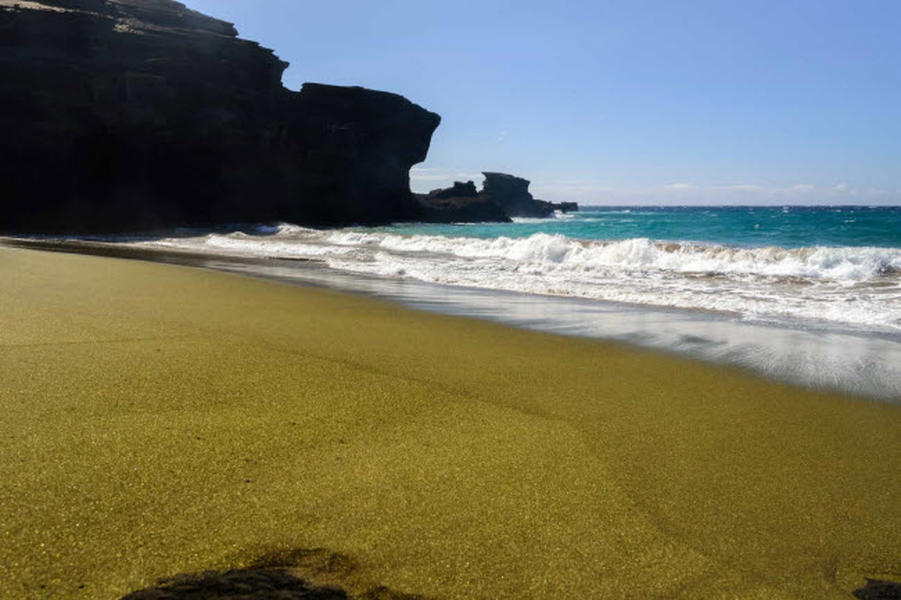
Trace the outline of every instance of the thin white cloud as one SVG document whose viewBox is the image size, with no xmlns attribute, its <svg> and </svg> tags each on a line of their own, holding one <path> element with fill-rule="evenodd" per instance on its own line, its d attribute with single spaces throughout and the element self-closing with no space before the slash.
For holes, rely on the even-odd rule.
<svg viewBox="0 0 901 600">
<path fill-rule="evenodd" d="M 745 205 L 797 204 L 804 205 L 827 204 L 901 204 L 901 190 L 867 189 L 856 189 L 844 184 L 825 186 L 802 184 L 779 187 L 769 187 L 752 184 L 739 184 L 718 186 L 682 185 L 673 184 L 657 187 L 644 187 L 628 188 L 589 184 L 572 184 L 568 182 L 537 182 L 531 187 L 535 196 L 554 201 L 572 200 L 586 205 L 621 204 L 670 205 Z"/>
<path fill-rule="evenodd" d="M 751 184 L 736 184 L 734 185 L 723 186 L 723 189 L 727 190 L 742 191 L 758 191 L 762 189 L 760 186 Z"/>
</svg>

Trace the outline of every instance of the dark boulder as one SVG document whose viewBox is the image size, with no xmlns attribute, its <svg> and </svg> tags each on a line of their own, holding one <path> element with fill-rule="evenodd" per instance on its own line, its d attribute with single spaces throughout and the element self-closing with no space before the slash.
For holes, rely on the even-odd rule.
<svg viewBox="0 0 901 600">
<path fill-rule="evenodd" d="M 239 39 L 233 25 L 200 14 L 170 0 L 0 0 L 0 205 L 0 232 L 59 233 L 103 233 L 239 222 L 288 221 L 313 225 L 369 224 L 422 219 L 428 210 L 409 191 L 409 167 L 424 160 L 440 117 L 397 95 L 358 88 L 305 84 L 300 93 L 284 89 L 280 79 L 287 64 L 256 43 Z"/>
</svg>

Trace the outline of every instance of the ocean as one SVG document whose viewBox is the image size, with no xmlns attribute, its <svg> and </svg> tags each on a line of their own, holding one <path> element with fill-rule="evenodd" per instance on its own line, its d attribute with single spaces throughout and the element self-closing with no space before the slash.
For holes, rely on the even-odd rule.
<svg viewBox="0 0 901 600">
<path fill-rule="evenodd" d="M 901 331 L 901 208 L 830 207 L 826 208 L 592 208 L 551 219 L 517 219 L 515 223 L 442 225 L 408 224 L 362 229 L 316 230 L 290 225 L 164 241 L 160 245 L 270 257 L 316 259 L 339 271 L 451 285 L 621 302 L 651 306 L 725 312 L 747 319 L 780 322 L 825 322 L 866 330 Z"/>
<path fill-rule="evenodd" d="M 472 224 L 400 224 L 375 228 L 312 229 L 289 224 L 241 227 L 213 232 L 183 231 L 133 243 L 138 246 L 218 256 L 268 259 L 251 267 L 221 263 L 217 266 L 382 296 L 426 309 L 489 318 L 531 328 L 618 340 L 750 368 L 769 376 L 881 398 L 901 398 L 901 207 L 842 207 L 594 207 L 548 219 L 517 219 L 512 223 Z"/>
</svg>

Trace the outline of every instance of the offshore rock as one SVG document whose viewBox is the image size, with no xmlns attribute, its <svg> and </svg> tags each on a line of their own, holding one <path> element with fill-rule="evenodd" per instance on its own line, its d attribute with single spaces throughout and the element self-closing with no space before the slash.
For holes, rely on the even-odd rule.
<svg viewBox="0 0 901 600">
<path fill-rule="evenodd" d="M 451 188 L 433 190 L 427 195 L 432 198 L 442 199 L 453 198 L 473 198 L 479 195 L 474 181 L 466 182 L 455 182 Z"/>
<path fill-rule="evenodd" d="M 509 221 L 511 217 L 550 218 L 556 211 L 567 212 L 578 211 L 579 205 L 574 202 L 552 203 L 534 198 L 529 191 L 530 182 L 525 179 L 507 174 L 486 171 L 482 192 L 477 192 L 474 182 L 455 182 L 452 188 L 434 190 L 427 195 L 419 197 L 427 209 L 425 220 L 445 222 L 482 221 Z"/>
<path fill-rule="evenodd" d="M 493 201 L 480 196 L 474 182 L 455 182 L 451 188 L 437 189 L 425 195 L 419 195 L 418 199 L 426 210 L 422 219 L 429 222 L 448 223 L 477 222 L 509 222 L 510 220 L 505 210 L 499 205 Z"/>
<path fill-rule="evenodd" d="M 573 202 L 566 202 L 557 204 L 534 198 L 529 191 L 530 181 L 508 174 L 492 172 L 484 172 L 485 179 L 480 197 L 493 201 L 502 207 L 510 217 L 547 218 L 553 215 L 555 211 L 570 212 L 579 210 L 578 204 Z"/>
<path fill-rule="evenodd" d="M 511 221 L 505 210 L 493 201 L 478 196 L 474 197 L 458 197 L 438 198 L 430 196 L 420 196 L 419 200 L 424 208 L 423 221 L 435 223 L 472 223 L 495 222 L 507 222 Z"/>
<path fill-rule="evenodd" d="M 286 221 L 311 225 L 371 224 L 422 219 L 428 210 L 409 192 L 409 167 L 424 160 L 440 117 L 397 95 L 358 88 L 305 84 L 299 93 L 284 89 L 280 79 L 287 64 L 256 43 L 239 39 L 234 25 L 199 14 L 172 0 L 0 0 L 0 199 L 0 232 L 55 233 L 111 233 L 180 226 L 204 226 L 224 223 Z"/>
</svg>

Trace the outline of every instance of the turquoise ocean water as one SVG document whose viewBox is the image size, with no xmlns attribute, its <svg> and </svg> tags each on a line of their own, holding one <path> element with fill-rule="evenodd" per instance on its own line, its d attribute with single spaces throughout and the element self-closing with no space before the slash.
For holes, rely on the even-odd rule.
<svg viewBox="0 0 901 600">
<path fill-rule="evenodd" d="M 617 340 L 750 369 L 768 377 L 901 403 L 901 208 L 842 207 L 692 208 L 602 207 L 547 219 L 518 219 L 511 223 L 442 225 L 404 224 L 375 228 L 312 229 L 290 224 L 240 227 L 222 231 L 183 231 L 132 244 L 205 256 L 204 266 L 377 296 L 426 310 L 480 317 L 538 330 Z"/>
<path fill-rule="evenodd" d="M 541 233 L 563 235 L 574 239 L 597 240 L 624 240 L 634 238 L 646 238 L 664 241 L 687 241 L 749 247 L 776 246 L 789 249 L 816 246 L 835 246 L 900 248 L 901 244 L 901 207 L 845 207 L 590 207 L 555 220 L 535 219 L 521 219 L 512 224 L 458 225 L 400 225 L 380 229 L 392 233 L 489 238 L 504 236 L 519 238 Z"/>
<path fill-rule="evenodd" d="M 901 207 L 702 207 L 602 207 L 544 219 L 517 219 L 512 223 L 440 225 L 430 224 L 401 224 L 377 228 L 311 229 L 289 224 L 155 240 L 151 245 L 216 254 L 235 254 L 269 258 L 308 259 L 344 273 L 469 288 L 719 313 L 746 320 L 796 326 L 832 326 L 860 331 L 901 334 Z"/>
</svg>

